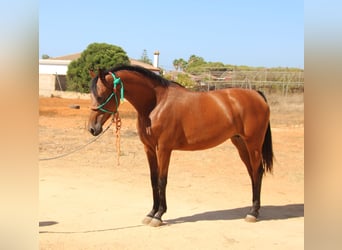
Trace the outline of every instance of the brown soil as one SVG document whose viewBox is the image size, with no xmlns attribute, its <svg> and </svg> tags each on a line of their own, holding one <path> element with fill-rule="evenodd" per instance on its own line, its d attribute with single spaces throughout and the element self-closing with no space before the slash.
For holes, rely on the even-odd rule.
<svg viewBox="0 0 342 250">
<path fill-rule="evenodd" d="M 244 218 L 251 204 L 251 185 L 247 172 L 234 147 L 229 141 L 210 150 L 190 152 L 174 151 L 171 159 L 167 192 L 168 210 L 163 217 L 165 225 L 157 228 L 142 225 L 141 221 L 152 206 L 152 197 L 147 160 L 135 129 L 136 113 L 128 102 L 119 107 L 122 120 L 120 166 L 117 165 L 117 159 L 114 126 L 95 142 L 77 152 L 62 158 L 39 162 L 40 200 L 39 222 L 40 238 L 40 249 L 304 249 L 304 112 L 303 95 L 284 97 L 270 96 L 273 145 L 276 158 L 273 174 L 268 174 L 263 178 L 261 214 L 258 223 L 246 223 Z M 40 98 L 39 134 L 40 138 L 39 148 L 40 158 L 53 157 L 70 151 L 94 138 L 86 130 L 90 101 L 81 99 Z M 70 105 L 80 105 L 79 109 L 70 108 Z"/>
</svg>

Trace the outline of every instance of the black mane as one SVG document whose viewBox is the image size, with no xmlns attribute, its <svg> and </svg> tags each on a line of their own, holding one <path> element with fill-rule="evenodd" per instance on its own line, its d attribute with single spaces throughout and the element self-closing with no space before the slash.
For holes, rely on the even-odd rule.
<svg viewBox="0 0 342 250">
<path fill-rule="evenodd" d="M 147 69 L 140 66 L 130 65 L 121 65 L 123 66 L 118 66 L 111 69 L 105 72 L 114 72 L 124 70 L 133 71 L 141 74 L 147 77 L 157 81 L 160 85 L 166 87 L 170 85 L 170 81 L 153 72 Z"/>
<path fill-rule="evenodd" d="M 104 73 L 105 75 L 109 73 L 109 72 L 113 72 L 114 73 L 118 71 L 124 70 L 136 72 L 148 78 L 150 78 L 157 81 L 159 85 L 163 86 L 164 87 L 168 87 L 171 83 L 170 81 L 151 71 L 145 68 L 139 66 L 131 65 L 123 65 L 115 67 L 114 67 L 108 70 L 105 70 Z M 96 85 L 99 76 L 98 75 L 92 79 L 92 82 L 91 89 L 95 96 L 97 96 L 97 90 Z"/>
</svg>

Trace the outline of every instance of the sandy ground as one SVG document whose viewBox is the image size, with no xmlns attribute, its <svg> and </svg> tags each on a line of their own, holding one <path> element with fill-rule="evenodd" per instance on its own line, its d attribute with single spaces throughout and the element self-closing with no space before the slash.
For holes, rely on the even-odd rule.
<svg viewBox="0 0 342 250">
<path fill-rule="evenodd" d="M 63 158 L 39 162 L 40 205 L 39 210 L 40 249 L 304 249 L 304 111 L 303 96 L 282 98 L 270 97 L 272 135 L 276 160 L 273 174 L 267 174 L 263 181 L 261 214 L 258 223 L 246 223 L 244 218 L 251 205 L 251 185 L 247 172 L 234 147 L 229 141 L 211 150 L 190 152 L 174 151 L 171 159 L 167 191 L 168 211 L 163 217 L 165 225 L 157 228 L 142 225 L 141 221 L 152 206 L 152 196 L 147 161 L 135 128 L 136 114 L 129 103 L 124 103 L 120 108 L 122 120 L 120 165 L 117 165 L 117 157 L 115 143 L 114 127 L 110 128 L 101 138 L 81 150 Z M 89 104 L 89 100 L 79 99 L 68 99 L 56 98 L 40 98 L 39 134 L 40 138 L 39 148 L 40 158 L 52 157 L 70 151 L 94 138 L 86 130 Z M 80 105 L 80 109 L 69 108 L 74 104 Z"/>
</svg>

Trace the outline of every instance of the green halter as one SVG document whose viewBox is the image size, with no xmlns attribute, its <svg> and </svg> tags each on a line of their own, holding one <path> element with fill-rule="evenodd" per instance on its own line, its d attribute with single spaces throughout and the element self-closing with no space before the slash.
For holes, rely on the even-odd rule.
<svg viewBox="0 0 342 250">
<path fill-rule="evenodd" d="M 101 104 L 97 107 L 97 109 L 103 112 L 113 114 L 117 113 L 118 105 L 118 100 L 116 94 L 116 89 L 117 85 L 121 84 L 120 95 L 120 101 L 123 102 L 124 98 L 124 88 L 123 83 L 119 77 L 116 77 L 114 73 L 110 72 L 108 72 L 112 75 L 113 79 L 113 85 L 114 83 L 113 90 L 113 91 L 109 97 Z M 110 111 L 104 108 L 104 107 L 113 97 L 113 96 L 115 97 L 116 107 L 115 111 Z"/>
</svg>

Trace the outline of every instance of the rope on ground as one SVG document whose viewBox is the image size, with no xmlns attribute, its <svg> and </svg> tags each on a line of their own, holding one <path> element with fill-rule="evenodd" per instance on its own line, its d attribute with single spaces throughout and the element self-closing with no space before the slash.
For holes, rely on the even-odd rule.
<svg viewBox="0 0 342 250">
<path fill-rule="evenodd" d="M 53 157 L 43 158 L 39 158 L 39 161 L 45 161 L 57 159 L 67 156 L 80 150 L 99 139 L 111 126 L 113 122 L 113 120 L 112 119 L 110 123 L 101 133 L 101 134 L 96 137 L 85 144 L 78 147 L 74 149 L 69 152 L 59 155 Z M 118 132 L 120 137 L 120 133 L 118 131 L 121 129 L 119 128 L 118 130 L 118 125 L 117 123 L 117 128 L 116 130 L 117 136 L 118 138 Z M 119 118 L 117 119 L 120 119 L 120 128 L 121 126 L 121 119 Z M 121 153 L 119 151 L 118 155 Z M 119 146 L 119 150 L 120 150 L 120 145 Z M 120 140 L 119 143 L 120 144 Z"/>
</svg>

